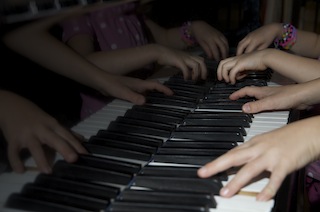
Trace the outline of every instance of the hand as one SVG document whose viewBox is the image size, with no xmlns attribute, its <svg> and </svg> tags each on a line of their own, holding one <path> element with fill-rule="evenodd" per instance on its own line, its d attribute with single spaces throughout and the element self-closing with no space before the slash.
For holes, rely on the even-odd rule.
<svg viewBox="0 0 320 212">
<path fill-rule="evenodd" d="M 267 49 L 250 53 L 238 56 L 228 58 L 224 60 L 220 61 L 220 62 L 217 69 L 217 76 L 218 80 L 223 80 L 228 83 L 235 84 L 236 80 L 240 80 L 246 76 L 248 71 L 255 71 L 264 70 L 268 68 L 264 63 L 264 58 L 268 51 L 271 51 Z"/>
<path fill-rule="evenodd" d="M 25 168 L 23 162 L 19 156 L 21 150 L 28 149 L 35 161 L 40 171 L 47 173 L 51 173 L 51 167 L 44 149 L 45 146 L 52 148 L 61 154 L 67 162 L 72 162 L 76 161 L 79 153 L 87 153 L 86 149 L 81 144 L 78 139 L 74 136 L 66 129 L 59 124 L 55 119 L 44 112 L 37 106 L 28 100 L 9 92 L 0 91 L 1 102 L 0 106 L 2 113 L 0 116 L 0 126 L 8 144 L 8 158 L 13 171 L 20 173 L 23 172 Z"/>
<path fill-rule="evenodd" d="M 208 58 L 213 59 L 217 60 L 215 61 L 220 61 L 221 59 L 225 59 L 228 55 L 229 50 L 229 46 L 227 38 L 219 31 L 214 28 L 210 25 L 205 22 L 201 21 L 193 21 L 191 27 L 192 33 L 195 38 L 199 44 L 205 52 Z"/>
<path fill-rule="evenodd" d="M 268 48 L 274 41 L 277 37 L 281 37 L 282 35 L 282 28 L 283 28 L 281 23 L 272 23 L 274 24 L 269 24 L 261 27 L 252 32 L 251 32 L 240 41 L 237 47 L 237 50 L 236 55 L 239 55 L 244 53 L 248 53 L 252 52 L 256 50 L 260 50 Z"/>
<path fill-rule="evenodd" d="M 319 158 L 320 154 L 320 143 L 318 142 L 320 134 L 319 128 L 320 126 L 320 116 L 315 117 L 294 122 L 276 130 L 256 136 L 247 142 L 231 150 L 217 159 L 207 164 L 198 170 L 198 176 L 205 178 L 233 167 L 243 166 L 233 179 L 224 187 L 220 191 L 220 195 L 226 197 L 231 197 L 243 187 L 252 179 L 261 173 L 266 171 L 271 173 L 269 182 L 257 196 L 257 200 L 261 201 L 265 201 L 274 197 L 285 177 L 290 173 L 298 169 Z"/>
<path fill-rule="evenodd" d="M 158 45 L 156 48 L 157 48 L 158 56 L 157 63 L 161 65 L 167 65 L 175 67 L 181 70 L 185 79 L 191 79 L 195 81 L 201 79 L 205 80 L 207 77 L 207 69 L 203 58 L 199 56 L 192 55 L 188 53 L 181 50 L 177 50 Z"/>
<path fill-rule="evenodd" d="M 144 80 L 136 78 L 121 76 L 112 75 L 108 75 L 108 83 L 102 82 L 101 85 L 106 86 L 100 89 L 99 89 L 102 94 L 106 96 L 110 95 L 116 98 L 122 99 L 134 103 L 132 104 L 143 105 L 145 102 L 145 98 L 144 94 L 148 91 L 156 90 L 163 93 L 168 96 L 173 95 L 173 91 L 171 89 L 157 81 L 153 80 Z"/>
<path fill-rule="evenodd" d="M 311 95 L 310 89 L 306 89 L 306 84 L 294 84 L 296 85 L 291 85 L 275 87 L 268 87 L 270 86 L 261 87 L 251 86 L 245 87 L 231 94 L 229 98 L 232 100 L 236 100 L 243 97 L 247 96 L 254 97 L 260 100 L 245 103 L 242 107 L 242 110 L 246 113 L 257 113 L 262 111 L 275 110 L 283 110 L 292 108 L 301 109 L 301 110 L 310 108 L 312 105 L 317 103 L 317 99 Z M 311 82 L 307 85 L 311 87 Z M 316 94 L 318 92 L 313 92 Z"/>
</svg>

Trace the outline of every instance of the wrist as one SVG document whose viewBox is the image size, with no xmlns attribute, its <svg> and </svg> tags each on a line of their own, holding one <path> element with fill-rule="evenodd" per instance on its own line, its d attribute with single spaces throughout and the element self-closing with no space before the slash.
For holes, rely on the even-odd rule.
<svg viewBox="0 0 320 212">
<path fill-rule="evenodd" d="M 294 44 L 295 44 L 297 37 L 297 31 L 295 27 L 291 24 L 287 23 L 283 23 L 282 26 L 280 36 L 279 36 L 274 40 L 274 44 L 275 48 L 281 48 L 287 50 L 291 49 Z"/>
</svg>

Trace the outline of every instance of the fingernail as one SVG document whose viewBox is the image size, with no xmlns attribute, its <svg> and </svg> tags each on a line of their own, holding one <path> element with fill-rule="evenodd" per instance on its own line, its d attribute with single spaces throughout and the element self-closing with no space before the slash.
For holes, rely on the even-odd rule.
<svg viewBox="0 0 320 212">
<path fill-rule="evenodd" d="M 207 168 L 203 167 L 199 169 L 199 174 L 202 176 L 206 176 L 207 170 Z"/>
<path fill-rule="evenodd" d="M 220 192 L 220 195 L 223 196 L 227 196 L 229 194 L 229 190 L 230 189 L 223 187 Z"/>
<path fill-rule="evenodd" d="M 248 104 L 244 104 L 246 105 L 243 105 L 243 111 L 246 112 L 250 112 L 250 110 L 251 110 L 249 105 Z"/>
</svg>

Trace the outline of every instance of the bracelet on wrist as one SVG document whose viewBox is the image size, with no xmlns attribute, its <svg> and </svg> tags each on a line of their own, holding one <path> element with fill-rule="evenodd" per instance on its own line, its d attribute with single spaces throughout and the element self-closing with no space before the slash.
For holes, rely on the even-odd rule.
<svg viewBox="0 0 320 212">
<path fill-rule="evenodd" d="M 297 31 L 295 27 L 291 24 L 287 23 L 284 24 L 283 25 L 283 29 L 282 36 L 279 38 L 275 39 L 274 44 L 275 47 L 278 48 L 282 48 L 286 50 L 290 50 L 295 43 L 297 38 Z"/>
<path fill-rule="evenodd" d="M 193 36 L 191 32 L 191 28 L 190 30 L 191 25 L 191 21 L 186 21 L 188 22 L 184 22 L 180 28 L 180 36 L 183 41 L 189 46 L 195 46 L 197 43 L 196 39 Z"/>
</svg>

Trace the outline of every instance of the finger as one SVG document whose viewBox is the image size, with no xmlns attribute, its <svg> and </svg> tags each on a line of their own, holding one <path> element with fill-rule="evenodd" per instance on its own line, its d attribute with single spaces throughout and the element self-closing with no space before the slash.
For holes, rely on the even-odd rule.
<svg viewBox="0 0 320 212">
<path fill-rule="evenodd" d="M 52 170 L 47 160 L 46 155 L 41 144 L 41 140 L 40 142 L 37 138 L 35 141 L 36 142 L 30 142 L 28 147 L 30 152 L 33 157 L 34 160 L 37 165 L 39 170 L 44 173 L 49 174 L 53 171 Z"/>
<path fill-rule="evenodd" d="M 207 67 L 205 63 L 203 58 L 199 58 L 199 62 L 201 73 L 200 71 L 201 77 L 201 79 L 206 80 L 208 75 L 208 72 Z"/>
<path fill-rule="evenodd" d="M 262 163 L 258 162 L 261 160 L 253 160 L 249 163 L 248 163 L 239 170 L 229 183 L 220 190 L 220 195 L 224 197 L 230 197 L 237 193 L 238 192 L 244 187 L 249 184 L 252 180 L 260 174 L 265 171 L 265 167 L 261 165 Z"/>
<path fill-rule="evenodd" d="M 270 177 L 268 184 L 264 187 L 262 191 L 257 195 L 257 200 L 260 201 L 265 201 L 269 200 L 274 197 L 276 193 L 279 189 L 286 175 L 282 170 L 274 170 Z"/>
<path fill-rule="evenodd" d="M 78 156 L 78 155 L 75 150 L 66 139 L 65 139 L 55 132 L 51 130 L 48 130 L 46 133 L 45 137 L 42 137 L 40 138 L 42 143 L 52 148 L 62 155 L 64 159 L 68 162 L 74 162 L 77 160 Z M 85 150 L 84 150 L 85 152 L 87 151 Z"/>
<path fill-rule="evenodd" d="M 155 81 L 149 81 L 150 83 L 150 87 L 148 87 L 148 90 L 154 90 L 164 93 L 166 95 L 170 96 L 174 94 L 174 92 L 168 87 L 164 85 L 159 82 Z"/>
<path fill-rule="evenodd" d="M 139 105 L 144 105 L 146 100 L 144 96 L 126 87 L 126 88 L 119 89 L 117 95 L 114 95 L 121 99 L 131 102 L 134 104 Z M 143 85 L 144 87 L 147 85 Z"/>
<path fill-rule="evenodd" d="M 219 50 L 220 54 L 220 58 L 223 59 L 227 58 L 228 54 L 229 48 L 227 40 L 223 37 L 221 37 L 220 40 L 221 41 L 217 43 Z"/>
<path fill-rule="evenodd" d="M 237 50 L 236 55 L 240 55 L 244 53 L 245 50 L 249 43 L 249 39 L 248 41 L 247 37 L 246 37 L 240 41 L 237 47 Z"/>
<path fill-rule="evenodd" d="M 13 171 L 19 173 L 23 173 L 25 169 L 24 170 L 24 165 L 21 159 L 19 154 L 20 152 L 20 148 L 16 147 L 13 147 L 9 145 L 8 150 L 8 159 L 10 164 Z"/>
<path fill-rule="evenodd" d="M 83 140 L 77 139 L 76 138 L 71 132 L 61 127 L 58 127 L 60 128 L 53 130 L 65 141 L 77 152 L 81 154 L 85 154 L 89 153 L 87 151 L 81 143 Z"/>
<path fill-rule="evenodd" d="M 199 44 L 203 50 L 206 54 L 209 59 L 212 59 L 213 58 L 213 54 L 211 52 L 210 46 L 205 42 L 200 41 Z"/>
<path fill-rule="evenodd" d="M 213 59 L 217 61 L 220 61 L 220 57 L 221 59 L 220 55 L 220 51 L 216 43 L 214 45 L 210 45 L 210 47 L 212 54 Z"/>
<path fill-rule="evenodd" d="M 191 79 L 195 81 L 199 79 L 200 74 L 200 70 L 199 63 L 197 62 L 193 59 L 186 61 L 187 64 L 189 68 L 190 69 L 192 74 L 191 75 Z"/>
<path fill-rule="evenodd" d="M 229 72 L 229 77 L 228 75 L 231 84 L 235 84 L 237 80 L 237 74 L 238 76 L 240 72 L 241 74 L 242 69 L 241 71 L 241 67 L 238 66 L 234 66 Z"/>
<path fill-rule="evenodd" d="M 269 101 L 269 98 L 267 97 L 264 99 L 263 99 L 251 102 L 245 103 L 242 107 L 243 112 L 250 113 L 257 113 L 263 111 L 278 109 L 274 106 L 274 101 Z"/>
<path fill-rule="evenodd" d="M 231 100 L 236 100 L 240 98 L 242 98 L 248 96 L 252 97 L 256 97 L 256 92 L 255 94 L 256 89 L 255 88 L 257 87 L 253 86 L 248 86 L 243 88 L 242 88 L 232 93 L 229 97 Z"/>
<path fill-rule="evenodd" d="M 241 150 L 245 148 L 239 149 L 238 147 L 229 151 L 225 154 L 210 162 L 206 164 L 198 170 L 198 176 L 204 178 L 211 176 L 235 166 L 239 166 L 243 164 L 248 160 L 248 156 L 250 156 L 244 151 Z"/>
<path fill-rule="evenodd" d="M 185 80 L 186 80 L 190 79 L 190 75 L 189 70 L 187 63 L 186 65 L 185 62 L 181 62 L 177 65 L 177 69 L 178 67 L 182 72 Z"/>
<path fill-rule="evenodd" d="M 207 79 L 207 67 L 204 61 L 204 58 L 202 57 L 195 56 L 194 59 L 195 59 L 197 63 L 197 67 L 199 68 L 199 73 L 202 80 L 203 78 L 203 80 Z"/>
</svg>

